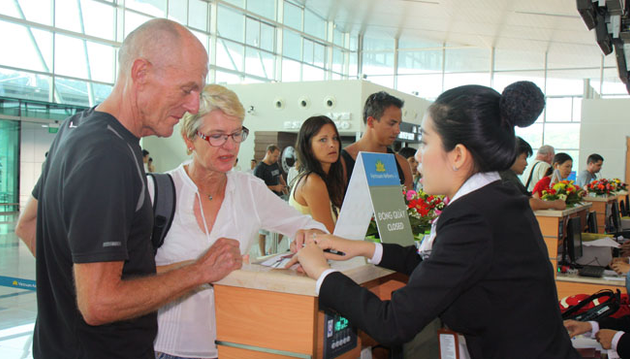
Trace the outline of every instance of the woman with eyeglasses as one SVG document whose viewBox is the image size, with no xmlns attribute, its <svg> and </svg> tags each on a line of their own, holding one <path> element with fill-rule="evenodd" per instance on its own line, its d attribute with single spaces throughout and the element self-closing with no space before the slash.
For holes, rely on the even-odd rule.
<svg viewBox="0 0 630 359">
<path fill-rule="evenodd" d="M 250 174 L 231 170 L 237 157 L 240 145 L 247 137 L 249 131 L 243 125 L 245 111 L 235 93 L 220 85 L 207 85 L 201 95 L 199 112 L 194 115 L 187 112 L 182 119 L 181 132 L 191 159 L 170 172 L 176 189 L 176 209 L 172 224 L 163 244 L 158 250 L 155 258 L 158 272 L 177 267 L 200 256 L 218 239 L 223 237 L 239 240 L 241 254 L 247 254 L 253 241 L 260 228 L 281 233 L 291 238 L 304 229 L 325 230 L 323 225 L 298 212 L 269 190 L 264 182 Z M 154 344 L 157 359 L 183 358 L 215 358 L 219 355 L 215 344 L 216 332 L 213 288 L 209 285 L 203 285 L 193 294 L 176 300 L 158 310 L 158 333 Z M 152 185 L 149 180 L 149 193 L 153 193 Z"/>
</svg>

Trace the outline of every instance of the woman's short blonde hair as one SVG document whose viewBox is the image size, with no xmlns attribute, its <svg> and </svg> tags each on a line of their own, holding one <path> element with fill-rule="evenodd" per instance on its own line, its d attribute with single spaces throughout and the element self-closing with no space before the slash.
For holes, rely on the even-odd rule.
<svg viewBox="0 0 630 359">
<path fill-rule="evenodd" d="M 202 118 L 213 110 L 220 110 L 227 115 L 236 117 L 243 121 L 245 114 L 245 110 L 238 97 L 234 92 L 221 85 L 212 84 L 204 87 L 201 94 L 199 110 L 197 114 L 191 114 L 187 112 L 182 118 L 181 132 L 183 136 L 191 140 L 195 137 L 198 130 L 202 124 Z"/>
</svg>

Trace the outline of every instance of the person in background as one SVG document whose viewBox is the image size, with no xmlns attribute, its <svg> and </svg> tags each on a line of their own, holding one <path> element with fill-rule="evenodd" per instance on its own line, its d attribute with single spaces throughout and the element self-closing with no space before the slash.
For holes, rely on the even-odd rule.
<svg viewBox="0 0 630 359">
<path fill-rule="evenodd" d="M 148 167 L 149 161 L 150 156 L 149 158 L 150 153 L 148 150 L 144 149 L 142 151 L 143 159 L 142 157 L 145 173 L 153 172 L 149 170 L 149 165 Z"/>
<path fill-rule="evenodd" d="M 595 180 L 597 180 L 597 175 L 601 170 L 604 160 L 602 156 L 598 154 L 590 154 L 587 159 L 587 168 L 580 173 L 576 181 L 576 184 L 583 187 Z"/>
<path fill-rule="evenodd" d="M 158 273 L 185 265 L 201 255 L 221 237 L 237 239 L 241 255 L 249 252 L 252 240 L 260 228 L 277 231 L 293 238 L 306 229 L 317 229 L 321 233 L 327 229 L 307 216 L 301 215 L 280 198 L 268 190 L 266 185 L 259 179 L 249 174 L 232 170 L 238 155 L 240 145 L 247 137 L 248 131 L 243 125 L 245 111 L 235 92 L 219 85 L 207 85 L 202 92 L 199 112 L 195 114 L 186 113 L 182 120 L 182 136 L 192 158 L 170 172 L 176 189 L 176 209 L 171 227 L 155 257 Z M 215 313 L 213 286 L 205 284 L 199 287 L 192 294 L 168 304 L 158 310 L 158 332 L 155 342 L 156 359 L 199 358 L 217 358 Z M 153 193 L 150 185 L 148 193 Z"/>
<path fill-rule="evenodd" d="M 297 177 L 298 177 L 300 170 L 300 164 L 299 159 L 296 158 L 293 166 L 291 166 L 287 174 L 287 181 L 286 181 L 291 191 L 295 184 L 294 182 Z"/>
<path fill-rule="evenodd" d="M 155 172 L 155 168 L 153 164 L 153 160 L 150 156 L 146 165 L 148 169 L 148 172 Z"/>
<path fill-rule="evenodd" d="M 571 173 L 572 167 L 572 159 L 570 155 L 561 152 L 555 155 L 552 163 L 553 163 L 552 167 L 549 167 L 543 178 L 537 182 L 531 195 L 537 198 L 542 198 L 542 191 L 551 187 L 552 185 L 568 178 Z"/>
<path fill-rule="evenodd" d="M 196 113 L 208 69 L 208 59 L 206 49 L 188 29 L 170 20 L 152 19 L 141 25 L 126 37 L 118 52 L 119 72 L 111 94 L 99 105 L 70 117 L 64 121 L 51 147 L 40 177 L 27 207 L 27 211 L 35 218 L 36 230 L 18 223 L 17 235 L 27 241 L 34 232 L 37 240 L 32 251 L 36 254 L 37 316 L 33 338 L 33 358 L 133 358 L 154 359 L 153 344 L 157 330 L 157 310 L 166 303 L 188 294 L 200 285 L 213 282 L 243 265 L 237 240 L 222 238 L 188 264 L 156 275 L 154 254 L 150 239 L 153 226 L 153 211 L 146 187 L 140 138 L 152 135 L 168 137 L 185 112 Z"/>
<path fill-rule="evenodd" d="M 255 169 L 257 165 L 257 161 L 255 159 L 251 159 L 250 164 L 250 169 L 247 169 L 245 172 L 253 175 L 254 169 Z"/>
<path fill-rule="evenodd" d="M 523 182 L 528 192 L 533 192 L 534 187 L 538 181 L 544 177 L 547 170 L 551 167 L 552 161 L 555 155 L 555 151 L 553 147 L 549 145 L 543 145 L 538 149 L 536 157 L 534 162 L 527 172 L 522 177 Z"/>
<path fill-rule="evenodd" d="M 313 219 L 325 225 L 329 232 L 333 233 L 339 209 L 343 201 L 344 192 L 343 169 L 340 160 L 340 139 L 338 131 L 333 121 L 325 116 L 315 116 L 307 119 L 303 124 L 298 134 L 296 145 L 296 150 L 301 169 L 296 181 L 292 187 L 288 202 L 301 213 L 311 215 Z"/>
<path fill-rule="evenodd" d="M 424 191 L 433 195 L 447 195 L 451 200 L 432 226 L 431 235 L 425 239 L 419 250 L 413 245 L 405 247 L 395 244 L 348 240 L 330 235 L 319 235 L 308 237 L 306 246 L 296 242 L 294 249 L 300 249 L 287 265 L 298 262 L 309 277 L 317 280 L 316 290 L 320 304 L 333 309 L 384 346 L 405 343 L 434 318 L 439 316 L 449 328 L 464 335 L 468 353 L 472 359 L 526 359 L 537 358 L 580 359 L 563 325 L 559 308 L 553 269 L 537 221 L 526 200 L 514 187 L 503 184 L 497 171 L 508 169 L 516 157 L 514 126 L 527 127 L 536 120 L 544 107 L 544 94 L 532 82 L 518 82 L 506 87 L 502 95 L 490 88 L 476 85 L 462 86 L 443 92 L 429 108 L 422 125 L 422 142 L 416 155 L 423 178 Z M 326 259 L 346 260 L 356 256 L 371 258 L 371 263 L 409 275 L 408 284 L 392 293 L 391 300 L 383 301 L 375 294 L 329 266 Z M 345 252 L 344 256 L 324 253 L 323 248 Z"/>
<path fill-rule="evenodd" d="M 402 147 L 397 153 L 402 156 L 406 159 L 410 166 L 411 171 L 413 178 L 413 189 L 417 191 L 422 188 L 421 179 L 422 178 L 418 169 L 418 163 L 415 158 L 416 149 L 409 147 Z"/>
<path fill-rule="evenodd" d="M 401 184 L 405 185 L 407 189 L 413 189 L 413 180 L 411 172 L 407 162 L 404 157 L 396 154 L 388 147 L 393 144 L 400 132 L 400 125 L 402 121 L 402 108 L 404 104 L 402 100 L 391 95 L 383 91 L 369 95 L 366 101 L 363 110 L 363 121 L 366 126 L 365 131 L 360 140 L 344 148 L 341 153 L 342 161 L 344 168 L 344 176 L 346 180 L 346 187 L 348 186 L 359 151 L 375 152 L 382 153 L 390 153 L 394 154 Z"/>
<path fill-rule="evenodd" d="M 560 199 L 552 201 L 546 201 L 537 197 L 533 197 L 526 189 L 517 176 L 522 174 L 527 166 L 527 158 L 532 155 L 533 152 L 531 146 L 524 140 L 520 137 L 516 136 L 517 148 L 517 157 L 510 169 L 499 172 L 502 180 L 515 186 L 517 190 L 529 199 L 530 206 L 533 211 L 545 209 L 551 209 L 564 210 L 566 207 L 566 202 Z"/>
<path fill-rule="evenodd" d="M 253 174 L 257 177 L 262 179 L 270 190 L 278 196 L 281 197 L 286 194 L 287 188 L 286 182 L 282 176 L 282 172 L 278 163 L 278 160 L 280 156 L 280 150 L 278 146 L 274 144 L 271 144 L 267 147 L 265 156 L 261 162 L 255 167 Z M 265 248 L 267 235 L 271 234 L 268 230 L 262 229 L 259 234 L 259 244 L 260 254 L 263 255 L 267 254 Z M 278 245 L 282 239 L 281 235 L 278 240 Z"/>
<path fill-rule="evenodd" d="M 238 157 L 237 157 L 234 162 L 233 169 L 233 170 L 237 171 L 241 171 L 241 169 L 239 165 L 238 164 Z"/>
</svg>

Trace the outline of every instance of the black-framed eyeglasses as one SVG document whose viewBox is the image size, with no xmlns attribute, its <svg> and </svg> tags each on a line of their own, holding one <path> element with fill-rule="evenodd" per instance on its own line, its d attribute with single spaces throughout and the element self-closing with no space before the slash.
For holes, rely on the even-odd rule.
<svg viewBox="0 0 630 359">
<path fill-rule="evenodd" d="M 208 142 L 211 146 L 215 147 L 219 147 L 226 143 L 229 136 L 236 143 L 240 143 L 246 140 L 247 136 L 248 138 L 249 130 L 244 126 L 239 130 L 230 134 L 215 133 L 206 135 L 199 131 L 197 131 L 197 135 L 202 139 Z"/>
</svg>

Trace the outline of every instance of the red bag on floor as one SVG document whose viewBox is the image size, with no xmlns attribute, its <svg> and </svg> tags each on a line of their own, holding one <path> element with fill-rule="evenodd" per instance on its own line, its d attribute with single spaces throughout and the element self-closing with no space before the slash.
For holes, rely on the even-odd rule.
<svg viewBox="0 0 630 359">
<path fill-rule="evenodd" d="M 618 317 L 630 313 L 628 306 L 628 296 L 624 294 L 624 305 L 622 305 L 621 294 L 619 290 L 615 292 L 606 289 L 598 292 L 592 295 L 580 294 L 567 297 L 560 300 L 559 304 L 563 320 L 570 319 L 581 321 L 588 321 L 610 316 Z M 623 307 L 625 309 L 619 310 Z"/>
</svg>

